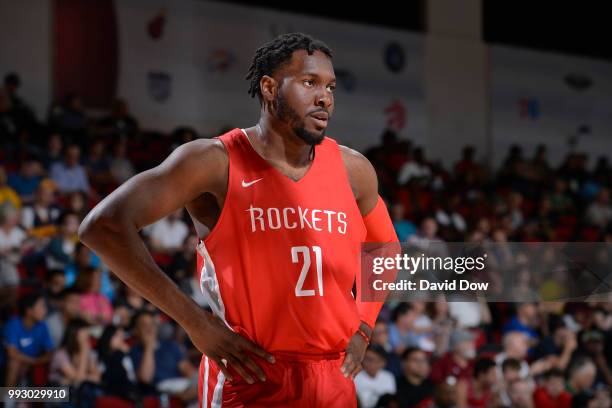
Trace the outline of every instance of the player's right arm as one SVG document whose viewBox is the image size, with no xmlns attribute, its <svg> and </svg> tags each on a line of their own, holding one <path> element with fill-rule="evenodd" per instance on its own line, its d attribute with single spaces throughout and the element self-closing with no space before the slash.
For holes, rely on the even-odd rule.
<svg viewBox="0 0 612 408">
<path fill-rule="evenodd" d="M 232 377 L 222 363 L 222 358 L 248 382 L 252 382 L 253 378 L 249 371 L 255 373 L 262 381 L 265 375 L 248 354 L 253 353 L 273 362 L 273 357 L 253 343 L 234 333 L 211 314 L 201 309 L 191 298 L 184 294 L 170 278 L 157 266 L 138 233 L 140 229 L 164 217 L 191 202 L 206 191 L 223 200 L 227 184 L 229 160 L 221 142 L 217 140 L 197 140 L 181 146 L 174 151 L 158 166 L 134 176 L 101 201 L 84 219 L 79 229 L 79 239 L 94 251 L 122 281 L 179 323 L 186 331 L 197 348 L 218 364 L 227 376 Z"/>
</svg>

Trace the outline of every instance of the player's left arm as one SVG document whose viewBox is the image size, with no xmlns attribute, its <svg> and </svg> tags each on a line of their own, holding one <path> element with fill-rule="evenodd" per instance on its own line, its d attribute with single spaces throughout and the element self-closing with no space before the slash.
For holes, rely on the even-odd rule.
<svg viewBox="0 0 612 408">
<path fill-rule="evenodd" d="M 365 225 L 367 231 L 366 242 L 384 243 L 389 242 L 399 242 L 384 202 L 378 193 L 378 182 L 375 170 L 369 161 L 361 154 L 347 147 L 339 146 L 347 172 L 350 184 Z M 364 335 L 370 338 L 377 317 L 384 302 L 365 302 L 361 300 L 360 285 L 361 271 L 357 271 L 357 292 L 356 301 L 361 323 L 358 331 L 351 339 L 347 348 L 347 356 L 342 367 L 343 374 L 354 376 L 360 371 L 362 361 L 367 345 Z"/>
</svg>

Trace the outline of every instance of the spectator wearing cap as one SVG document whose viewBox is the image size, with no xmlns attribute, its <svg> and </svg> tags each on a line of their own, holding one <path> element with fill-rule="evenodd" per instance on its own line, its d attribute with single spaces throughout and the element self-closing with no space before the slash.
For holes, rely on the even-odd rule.
<svg viewBox="0 0 612 408">
<path fill-rule="evenodd" d="M 466 330 L 460 329 L 455 331 L 451 334 L 450 341 L 450 351 L 434 363 L 432 367 L 431 379 L 435 384 L 440 383 L 450 376 L 463 380 L 469 380 L 472 374 L 474 360 L 476 353 L 475 339 L 473 334 Z"/>
<path fill-rule="evenodd" d="M 497 381 L 496 364 L 491 358 L 481 358 L 474 364 L 473 375 L 469 380 L 458 380 L 458 407 L 483 408 L 487 408 L 494 395 L 494 392 Z"/>
<path fill-rule="evenodd" d="M 45 320 L 47 309 L 42 294 L 31 294 L 23 297 L 19 302 L 19 315 L 9 320 L 4 327 L 3 339 L 8 359 L 7 364 L 5 385 L 10 387 L 20 385 L 25 376 L 34 365 L 48 362 L 54 345 L 50 336 Z"/>
<path fill-rule="evenodd" d="M 357 395 L 359 399 L 361 408 L 371 408 L 375 407 L 380 397 L 385 394 L 396 394 L 396 384 L 395 379 L 391 373 L 384 369 L 387 361 L 387 352 L 379 345 L 370 345 L 366 351 L 362 364 L 364 369 L 354 378 Z"/>
<path fill-rule="evenodd" d="M 50 176 L 56 183 L 61 193 L 66 195 L 76 191 L 80 191 L 87 194 L 93 193 L 91 189 L 85 168 L 80 163 L 81 149 L 76 145 L 72 145 L 67 148 L 65 155 L 64 161 L 53 164 L 50 169 Z"/>
<path fill-rule="evenodd" d="M 564 381 L 564 373 L 560 370 L 555 368 L 548 371 L 544 374 L 544 378 L 541 385 L 534 391 L 533 399 L 534 403 L 537 408 L 570 408 L 572 397 L 570 393 L 565 390 Z"/>
<path fill-rule="evenodd" d="M 605 346 L 603 333 L 601 331 L 594 329 L 583 331 L 580 337 L 582 347 L 579 348 L 575 354 L 575 357 L 582 356 L 590 358 L 595 364 L 597 368 L 597 373 L 595 381 L 596 384 L 604 384 L 610 386 L 612 385 L 612 373 L 605 356 L 604 351 Z"/>
<path fill-rule="evenodd" d="M 412 407 L 432 399 L 434 388 L 433 384 L 429 378 L 431 369 L 428 356 L 425 352 L 415 347 L 408 347 L 401 356 L 402 364 L 402 373 L 397 379 L 397 396 L 401 407 Z"/>
</svg>

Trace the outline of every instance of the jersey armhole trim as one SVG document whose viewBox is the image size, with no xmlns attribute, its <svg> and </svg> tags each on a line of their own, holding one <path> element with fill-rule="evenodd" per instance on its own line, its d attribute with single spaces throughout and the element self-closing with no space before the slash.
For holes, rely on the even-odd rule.
<svg viewBox="0 0 612 408">
<path fill-rule="evenodd" d="M 205 245 L 210 242 L 210 241 L 219 229 L 222 222 L 226 216 L 226 213 L 229 212 L 228 206 L 229 208 L 228 202 L 231 196 L 232 190 L 232 174 L 233 174 L 231 157 L 230 150 L 222 138 L 218 138 L 223 145 L 228 155 L 228 173 L 227 190 L 223 206 L 221 210 L 220 215 L 215 225 L 210 231 L 204 238 L 200 238 L 199 241 Z"/>
</svg>

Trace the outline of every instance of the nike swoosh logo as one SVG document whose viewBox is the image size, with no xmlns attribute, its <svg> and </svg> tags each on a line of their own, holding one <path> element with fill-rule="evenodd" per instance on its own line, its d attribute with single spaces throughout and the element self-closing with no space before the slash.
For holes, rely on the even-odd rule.
<svg viewBox="0 0 612 408">
<path fill-rule="evenodd" d="M 246 181 L 242 180 L 242 187 L 246 188 L 262 180 L 264 178 L 260 178 L 249 182 L 244 182 Z"/>
</svg>

